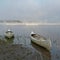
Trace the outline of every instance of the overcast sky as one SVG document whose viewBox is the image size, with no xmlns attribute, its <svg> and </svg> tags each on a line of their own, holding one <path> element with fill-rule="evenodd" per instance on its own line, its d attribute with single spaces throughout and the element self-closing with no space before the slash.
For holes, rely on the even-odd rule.
<svg viewBox="0 0 60 60">
<path fill-rule="evenodd" d="M 60 22 L 60 0 L 0 0 L 0 20 L 15 20 L 28 21 L 39 21 L 37 22 L 41 21 L 46 22 L 44 21 L 51 22 Z"/>
</svg>

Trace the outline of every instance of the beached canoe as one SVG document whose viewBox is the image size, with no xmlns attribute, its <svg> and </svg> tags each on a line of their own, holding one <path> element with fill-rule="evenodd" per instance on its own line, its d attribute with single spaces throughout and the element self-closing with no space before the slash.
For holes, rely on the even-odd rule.
<svg viewBox="0 0 60 60">
<path fill-rule="evenodd" d="M 38 45 L 43 47 L 50 51 L 51 47 L 51 40 L 50 39 L 46 39 L 45 37 L 39 35 L 32 32 L 31 35 L 31 41 L 37 44 Z"/>
<path fill-rule="evenodd" d="M 14 36 L 14 34 L 9 28 L 5 33 L 5 37 L 10 39 L 11 38 L 15 37 Z"/>
</svg>

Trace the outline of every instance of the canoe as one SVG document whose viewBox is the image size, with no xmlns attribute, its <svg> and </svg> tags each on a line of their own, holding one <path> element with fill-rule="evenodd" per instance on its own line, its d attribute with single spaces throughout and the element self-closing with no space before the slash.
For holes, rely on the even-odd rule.
<svg viewBox="0 0 60 60">
<path fill-rule="evenodd" d="M 5 33 L 5 37 L 10 39 L 11 38 L 15 37 L 14 36 L 14 34 L 9 28 Z"/>
<path fill-rule="evenodd" d="M 32 32 L 31 35 L 31 41 L 37 44 L 38 45 L 43 47 L 50 51 L 51 47 L 51 40 L 50 39 L 46 39 L 46 38 L 38 34 L 36 34 Z"/>
</svg>

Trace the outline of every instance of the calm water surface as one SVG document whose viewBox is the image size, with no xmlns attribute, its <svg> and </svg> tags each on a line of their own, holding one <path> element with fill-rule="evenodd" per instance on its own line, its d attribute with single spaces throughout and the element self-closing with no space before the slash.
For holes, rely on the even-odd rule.
<svg viewBox="0 0 60 60">
<path fill-rule="evenodd" d="M 23 44 L 28 45 L 34 48 L 39 52 L 41 52 L 43 59 L 44 60 L 60 60 L 60 25 L 45 25 L 33 26 L 29 26 L 19 25 L 11 26 L 13 25 L 9 26 L 5 25 L 0 25 L 0 35 L 3 36 L 4 36 L 4 33 L 8 30 L 6 29 L 11 29 L 14 33 L 15 34 L 15 38 L 14 39 L 11 43 L 18 44 Z M 52 42 L 52 48 L 50 52 L 49 52 L 42 48 L 32 43 L 31 44 L 30 35 L 31 31 L 35 31 L 34 32 L 39 34 L 47 38 L 50 38 Z"/>
</svg>

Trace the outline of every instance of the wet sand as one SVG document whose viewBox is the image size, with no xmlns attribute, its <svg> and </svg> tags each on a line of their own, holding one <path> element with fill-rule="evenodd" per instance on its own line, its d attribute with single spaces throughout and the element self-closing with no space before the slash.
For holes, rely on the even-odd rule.
<svg viewBox="0 0 60 60">
<path fill-rule="evenodd" d="M 0 60 L 42 60 L 42 57 L 40 53 L 39 53 L 34 49 L 30 47 L 20 44 L 6 44 L 6 42 L 0 40 Z"/>
</svg>

